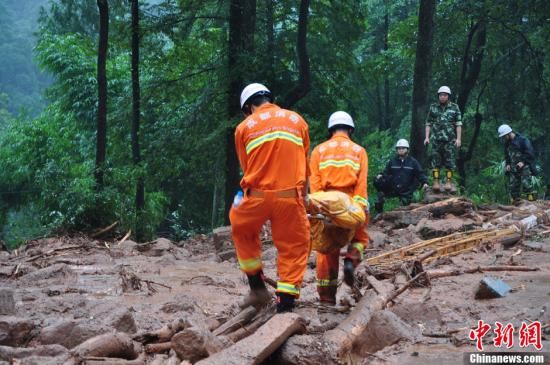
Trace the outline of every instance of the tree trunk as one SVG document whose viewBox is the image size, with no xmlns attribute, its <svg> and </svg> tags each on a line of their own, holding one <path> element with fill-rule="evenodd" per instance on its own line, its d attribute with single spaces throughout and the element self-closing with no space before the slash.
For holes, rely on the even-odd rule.
<svg viewBox="0 0 550 365">
<path fill-rule="evenodd" d="M 479 22 L 473 25 L 469 33 L 462 64 L 461 81 L 457 104 L 464 115 L 469 96 L 476 84 L 480 73 L 486 45 L 486 20 L 482 18 Z M 459 153 L 457 160 L 457 166 L 460 178 L 459 183 L 462 187 L 466 187 L 466 163 L 472 158 L 474 149 L 479 135 L 482 119 L 481 113 L 476 113 L 474 121 L 474 131 L 466 153 Z M 474 48 L 472 52 L 472 43 L 474 43 Z"/>
<path fill-rule="evenodd" d="M 423 164 L 425 163 L 425 150 L 423 142 L 425 137 L 424 129 L 427 110 L 428 93 L 432 67 L 432 56 L 434 25 L 434 17 L 436 8 L 436 4 L 435 0 L 421 0 L 420 2 L 418 22 L 419 24 L 415 63 L 413 85 L 412 108 L 411 133 L 411 154 L 414 156 Z"/>
<path fill-rule="evenodd" d="M 251 65 L 240 60 L 246 59 L 248 62 L 253 59 L 252 54 L 254 47 L 254 40 L 256 9 L 256 0 L 231 0 L 229 12 L 229 32 L 228 55 L 229 88 L 228 97 L 228 119 L 233 120 L 238 119 L 240 112 L 240 104 L 239 102 L 240 92 L 243 86 L 243 75 L 247 74 L 246 70 L 251 69 Z M 234 136 L 235 132 L 235 125 L 231 124 L 226 130 L 225 199 L 224 218 L 225 224 L 229 224 L 229 212 L 234 195 L 239 188 L 239 163 L 236 153 Z"/>
<path fill-rule="evenodd" d="M 106 62 L 108 45 L 109 9 L 107 0 L 97 0 L 99 12 L 99 41 L 98 46 L 97 69 L 98 95 L 97 126 L 96 159 L 95 173 L 96 187 L 98 191 L 102 191 L 104 184 L 104 167 L 106 155 L 107 121 L 107 91 Z"/>
<path fill-rule="evenodd" d="M 377 79 L 376 84 L 376 89 L 375 87 L 376 95 L 376 101 L 378 118 L 378 127 L 380 131 L 388 129 L 385 123 L 385 117 L 384 113 L 385 111 L 385 107 L 383 104 L 381 95 L 382 91 L 380 85 L 380 83 Z"/>
<path fill-rule="evenodd" d="M 285 98 L 281 104 L 286 108 L 290 108 L 307 94 L 311 90 L 310 69 L 310 63 L 307 48 L 307 32 L 310 0 L 301 0 L 299 12 L 298 27 L 297 42 L 296 46 L 298 59 L 299 73 L 299 78 L 298 82 Z"/>
<path fill-rule="evenodd" d="M 274 18 L 274 5 L 272 0 L 265 0 L 266 12 L 266 31 L 267 35 L 265 56 L 266 58 L 266 62 L 265 67 L 267 67 L 267 82 L 272 88 L 275 81 L 275 41 Z"/>
<path fill-rule="evenodd" d="M 139 68 L 139 47 L 140 39 L 139 16 L 139 5 L 138 0 L 131 0 L 131 22 L 132 26 L 131 55 L 132 96 L 132 129 L 131 133 L 132 153 L 134 166 L 138 171 L 137 175 L 135 200 L 136 208 L 136 215 L 135 230 L 136 240 L 139 242 L 144 240 L 144 225 L 142 221 L 145 203 L 144 190 L 144 184 L 143 173 L 140 168 L 141 157 L 140 152 L 139 130 L 140 128 L 140 91 Z"/>
<path fill-rule="evenodd" d="M 392 118 L 390 104 L 390 91 L 389 72 L 388 68 L 389 66 L 386 66 L 386 69 L 384 73 L 384 119 L 385 119 L 384 123 L 387 128 L 392 128 Z M 389 5 L 385 4 L 384 27 L 384 43 L 383 41 L 384 57 L 387 65 L 390 64 L 389 63 L 388 48 L 389 20 L 388 6 Z"/>
</svg>

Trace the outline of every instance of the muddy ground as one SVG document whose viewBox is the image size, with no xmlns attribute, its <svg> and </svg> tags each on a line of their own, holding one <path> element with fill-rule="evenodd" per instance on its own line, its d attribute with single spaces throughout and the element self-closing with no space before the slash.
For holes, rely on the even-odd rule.
<svg viewBox="0 0 550 365">
<path fill-rule="evenodd" d="M 175 243 L 162 238 L 143 245 L 129 240 L 121 241 L 77 237 L 51 238 L 31 242 L 18 252 L 0 252 L 0 364 L 9 364 L 12 358 L 17 358 L 20 364 L 64 364 L 70 357 L 69 350 L 90 338 L 114 330 L 130 334 L 157 329 L 179 317 L 205 323 L 227 319 L 235 303 L 248 291 L 246 280 L 239 270 L 230 244 L 205 235 Z M 513 351 L 534 351 L 533 345 L 526 349 L 519 348 L 517 331 L 522 322 L 540 321 L 543 327 L 550 322 L 550 239 L 544 222 L 528 231 L 522 241 L 507 249 L 497 244 L 480 247 L 473 252 L 438 261 L 430 266 L 439 270 L 513 264 L 539 268 L 534 272 L 499 272 L 466 274 L 432 280 L 431 287 L 412 288 L 397 298 L 393 307 L 372 317 L 374 331 L 365 333 L 347 362 L 357 364 L 463 364 L 464 353 L 476 352 L 474 342 L 468 338 L 469 328 L 475 326 L 480 319 L 491 324 L 498 321 L 504 324 L 512 323 L 516 328 Z M 367 254 L 372 256 L 393 248 L 420 240 L 425 234 L 437 236 L 458 220 L 478 228 L 491 220 L 478 213 L 478 216 L 441 216 L 439 228 L 430 226 L 428 231 L 418 228 L 427 221 L 400 228 L 382 220 L 370 225 L 372 244 Z M 314 260 L 312 256 L 296 311 L 306 319 L 308 333 L 319 333 L 335 326 L 348 315 L 318 306 L 315 283 Z M 484 276 L 501 278 L 513 289 L 503 298 L 476 300 L 474 294 Z M 276 251 L 266 234 L 263 257 L 266 277 L 276 279 Z M 338 290 L 339 310 L 355 303 L 350 289 L 343 283 Z M 542 342 L 544 349 L 550 349 L 550 328 L 544 328 Z M 147 355 L 147 363 L 161 363 L 167 355 Z M 486 351 L 502 351 L 491 344 L 492 335 L 486 335 Z M 280 364 L 276 354 L 263 363 Z M 454 329 L 462 330 L 442 337 L 435 337 Z M 490 219 L 506 214 L 494 213 L 490 212 Z M 539 210 L 550 208 L 542 204 Z M 364 295 L 374 295 L 370 289 Z M 526 206 L 525 212 L 535 210 Z M 22 349 L 39 348 L 34 351 Z"/>
</svg>

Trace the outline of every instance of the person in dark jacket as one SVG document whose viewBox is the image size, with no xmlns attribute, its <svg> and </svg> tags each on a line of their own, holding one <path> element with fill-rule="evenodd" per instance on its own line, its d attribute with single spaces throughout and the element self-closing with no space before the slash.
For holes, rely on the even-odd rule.
<svg viewBox="0 0 550 365">
<path fill-rule="evenodd" d="M 516 132 L 507 124 L 503 124 L 498 129 L 499 137 L 504 139 L 504 148 L 506 165 L 505 167 L 506 173 L 509 177 L 509 189 L 513 204 L 520 200 L 522 191 L 527 196 L 527 200 L 532 201 L 536 200 L 536 192 L 533 186 L 531 176 L 536 175 L 535 154 L 531 142 L 524 136 Z"/>
<path fill-rule="evenodd" d="M 428 187 L 426 174 L 416 159 L 408 155 L 409 151 L 409 145 L 408 141 L 404 139 L 400 139 L 396 144 L 396 149 L 397 155 L 391 160 L 387 164 L 383 173 L 376 176 L 374 183 L 375 188 L 378 190 L 378 199 L 375 205 L 375 209 L 377 213 L 382 213 L 385 199 L 387 197 L 399 197 L 402 205 L 407 205 L 411 203 L 414 191 L 421 185 L 424 190 Z"/>
</svg>

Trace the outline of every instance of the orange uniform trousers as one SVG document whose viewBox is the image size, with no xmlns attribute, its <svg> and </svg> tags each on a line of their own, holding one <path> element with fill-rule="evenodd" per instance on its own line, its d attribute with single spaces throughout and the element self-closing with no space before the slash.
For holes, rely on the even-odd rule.
<svg viewBox="0 0 550 365">
<path fill-rule="evenodd" d="M 321 301 L 335 303 L 338 281 L 340 254 L 340 248 L 327 254 L 317 252 L 316 264 L 317 290 Z M 369 216 L 367 213 L 367 218 L 364 224 L 359 227 L 356 231 L 352 241 L 347 248 L 347 252 L 345 257 L 351 259 L 354 268 L 362 261 L 364 254 L 369 242 L 369 236 L 366 229 L 368 224 Z"/>
<path fill-rule="evenodd" d="M 289 194 L 280 194 L 289 191 L 264 191 L 259 194 L 246 193 L 244 199 L 238 207 L 232 207 L 230 214 L 233 240 L 236 248 L 237 256 L 241 270 L 248 275 L 253 275 L 262 270 L 260 232 L 263 225 L 267 220 L 271 220 L 272 237 L 278 252 L 277 264 L 279 279 L 277 286 L 277 291 L 299 297 L 299 291 L 305 272 L 311 248 L 310 239 L 310 227 L 300 190 L 298 187 L 294 196 L 283 196 Z"/>
</svg>

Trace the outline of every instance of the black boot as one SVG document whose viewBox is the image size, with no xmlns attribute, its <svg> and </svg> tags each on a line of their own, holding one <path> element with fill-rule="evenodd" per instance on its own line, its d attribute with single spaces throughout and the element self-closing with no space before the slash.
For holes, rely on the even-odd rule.
<svg viewBox="0 0 550 365">
<path fill-rule="evenodd" d="M 377 194 L 377 200 L 375 204 L 375 213 L 378 214 L 382 214 L 384 209 L 385 197 L 385 195 L 383 191 L 378 191 Z"/>
<path fill-rule="evenodd" d="M 263 273 L 261 270 L 259 273 L 252 275 L 247 275 L 248 280 L 250 288 L 251 289 L 248 295 L 239 303 L 239 307 L 244 309 L 249 306 L 259 308 L 269 303 L 271 296 L 266 287 L 263 278 Z"/>
<path fill-rule="evenodd" d="M 351 287 L 353 286 L 355 280 L 354 271 L 354 267 L 353 262 L 351 259 L 347 258 L 345 259 L 344 260 L 344 269 L 343 267 L 344 275 L 344 282 Z"/>
<path fill-rule="evenodd" d="M 294 308 L 295 298 L 293 295 L 281 292 L 277 292 L 277 313 L 292 312 L 293 308 Z"/>
<path fill-rule="evenodd" d="M 383 213 L 384 205 L 384 201 L 377 201 L 375 204 L 375 212 L 377 215 Z"/>
</svg>

